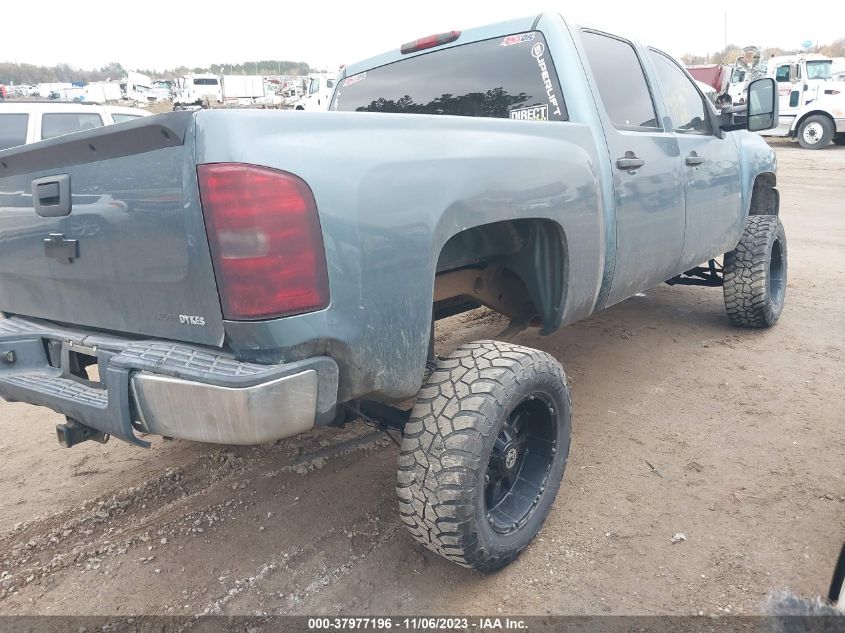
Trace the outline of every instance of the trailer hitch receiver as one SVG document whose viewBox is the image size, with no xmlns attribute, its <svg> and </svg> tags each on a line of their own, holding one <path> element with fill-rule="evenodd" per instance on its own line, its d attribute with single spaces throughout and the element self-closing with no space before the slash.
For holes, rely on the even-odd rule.
<svg viewBox="0 0 845 633">
<path fill-rule="evenodd" d="M 72 418 L 67 417 L 67 423 L 56 425 L 56 434 L 60 445 L 66 448 L 70 448 L 80 443 L 88 440 L 92 440 L 102 444 L 107 443 L 110 438 L 108 434 L 83 424 Z"/>
</svg>

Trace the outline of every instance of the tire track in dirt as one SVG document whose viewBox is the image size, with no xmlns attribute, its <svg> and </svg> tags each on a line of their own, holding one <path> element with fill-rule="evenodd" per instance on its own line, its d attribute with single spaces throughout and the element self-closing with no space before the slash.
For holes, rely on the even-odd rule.
<svg viewBox="0 0 845 633">
<path fill-rule="evenodd" d="M 256 479 L 297 478 L 323 468 L 328 461 L 336 460 L 355 452 L 378 450 L 388 443 L 381 433 L 357 425 L 351 433 L 340 433 L 326 445 L 311 452 L 279 459 L 276 451 L 268 448 L 258 451 L 259 455 L 243 457 L 228 449 L 217 450 L 183 466 L 171 468 L 150 480 L 85 502 L 76 508 L 27 522 L 0 536 L 0 550 L 6 554 L 0 559 L 0 602 L 12 596 L 21 586 L 50 584 L 54 575 L 73 569 L 97 572 L 106 559 L 117 559 L 153 549 L 154 545 L 166 545 L 169 535 L 200 535 L 223 519 L 236 520 L 245 501 L 237 496 Z M 137 560 L 148 565 L 154 558 L 147 555 Z"/>
</svg>

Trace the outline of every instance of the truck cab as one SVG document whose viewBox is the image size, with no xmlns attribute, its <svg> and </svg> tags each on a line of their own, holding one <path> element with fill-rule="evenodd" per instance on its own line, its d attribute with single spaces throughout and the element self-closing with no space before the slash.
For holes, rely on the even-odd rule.
<svg viewBox="0 0 845 633">
<path fill-rule="evenodd" d="M 306 91 L 302 98 L 298 100 L 294 106 L 294 110 L 327 111 L 331 100 L 335 85 L 335 75 L 328 73 L 315 73 L 308 75 Z"/>
<path fill-rule="evenodd" d="M 768 62 L 767 75 L 777 81 L 779 100 L 779 123 L 777 127 L 766 132 L 766 135 L 796 138 L 805 149 L 820 149 L 832 142 L 840 145 L 845 144 L 845 82 L 834 80 L 832 74 L 833 59 L 817 54 L 796 55 L 772 57 Z"/>
<path fill-rule="evenodd" d="M 201 106 L 206 103 L 223 103 L 223 94 L 220 79 L 216 74 L 192 74 L 177 79 L 177 92 L 174 102 L 174 109 L 183 109 L 187 106 Z"/>
</svg>

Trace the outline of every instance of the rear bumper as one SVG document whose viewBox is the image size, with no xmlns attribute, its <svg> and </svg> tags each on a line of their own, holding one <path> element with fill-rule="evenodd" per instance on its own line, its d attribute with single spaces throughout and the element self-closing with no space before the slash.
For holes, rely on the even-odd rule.
<svg viewBox="0 0 845 633">
<path fill-rule="evenodd" d="M 231 444 L 257 444 L 291 436 L 311 429 L 315 425 L 318 385 L 317 373 L 312 368 L 248 387 L 232 388 L 143 372 L 137 374 L 131 378 L 132 393 L 139 414 L 141 427 L 149 433 L 203 442 Z"/>
<path fill-rule="evenodd" d="M 26 318 L 0 319 L 0 397 L 45 406 L 98 431 L 140 445 L 148 445 L 136 435 L 136 431 L 196 441 L 226 444 L 256 444 L 296 435 L 333 419 L 336 405 L 338 369 L 331 358 L 319 357 L 284 364 L 266 365 L 237 361 L 231 354 L 163 341 L 132 340 L 58 327 Z M 76 359 L 96 360 L 99 382 L 85 381 L 70 373 Z"/>
</svg>

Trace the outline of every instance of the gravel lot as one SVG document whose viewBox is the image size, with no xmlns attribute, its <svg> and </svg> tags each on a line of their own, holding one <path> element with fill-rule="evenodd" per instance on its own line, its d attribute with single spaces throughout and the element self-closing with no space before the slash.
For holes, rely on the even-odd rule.
<svg viewBox="0 0 845 633">
<path fill-rule="evenodd" d="M 157 439 L 149 451 L 115 442 L 60 449 L 52 431 L 61 416 L 23 404 L 0 403 L 0 614 L 257 614 L 479 614 L 684 614 L 757 613 L 770 589 L 787 586 L 803 594 L 824 594 L 845 530 L 844 340 L 845 336 L 845 146 L 806 152 L 794 144 L 777 143 L 781 213 L 789 240 L 789 279 L 786 306 L 779 324 L 771 331 L 739 331 L 727 323 L 720 289 L 661 286 L 546 338 L 523 332 L 515 342 L 547 350 L 563 361 L 572 384 L 574 414 L 572 450 L 563 488 L 540 536 L 511 567 L 489 576 L 468 572 L 420 548 L 405 532 L 398 519 L 393 490 L 397 448 L 382 435 L 358 423 L 259 447 L 220 447 Z M 495 336 L 506 324 L 493 312 L 478 310 L 440 323 L 436 340 L 441 351 L 464 341 Z M 683 533 L 687 540 L 673 543 L 675 533 Z"/>
</svg>

